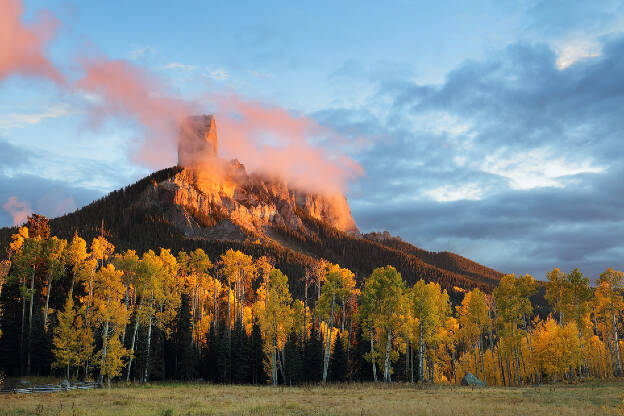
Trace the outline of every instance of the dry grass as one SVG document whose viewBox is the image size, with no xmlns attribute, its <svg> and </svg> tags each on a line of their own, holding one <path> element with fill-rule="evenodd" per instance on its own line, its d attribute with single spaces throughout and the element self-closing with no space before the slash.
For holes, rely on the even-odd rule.
<svg viewBox="0 0 624 416">
<path fill-rule="evenodd" d="M 624 382 L 601 382 L 568 386 L 564 385 L 520 388 L 481 388 L 434 386 L 422 388 L 404 385 L 391 386 L 364 384 L 283 388 L 243 386 L 227 386 L 204 384 L 165 384 L 48 394 L 18 395 L 0 395 L 0 415 L 132 415 L 337 415 L 447 415 L 451 416 L 470 415 L 556 415 L 602 415 L 612 413 L 611 409 L 623 402 Z"/>
</svg>

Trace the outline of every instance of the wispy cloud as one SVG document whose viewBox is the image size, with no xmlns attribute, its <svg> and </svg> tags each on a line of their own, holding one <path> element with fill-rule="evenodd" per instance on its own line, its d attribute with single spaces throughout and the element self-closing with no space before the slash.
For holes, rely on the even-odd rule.
<svg viewBox="0 0 624 416">
<path fill-rule="evenodd" d="M 600 43 L 595 40 L 577 40 L 572 42 L 568 42 L 555 48 L 557 53 L 557 57 L 556 64 L 558 69 L 562 70 L 567 68 L 579 61 L 590 58 L 600 57 L 602 53 L 602 48 Z"/>
<path fill-rule="evenodd" d="M 160 69 L 167 70 L 179 70 L 189 72 L 195 71 L 198 67 L 194 65 L 183 64 L 178 62 L 171 62 L 161 66 Z"/>
<path fill-rule="evenodd" d="M 133 60 L 137 60 L 149 57 L 156 54 L 156 48 L 149 46 L 145 46 L 133 45 L 131 50 L 127 54 L 128 59 Z"/>
<path fill-rule="evenodd" d="M 25 126 L 38 124 L 45 119 L 53 119 L 63 117 L 76 112 L 70 109 L 67 104 L 58 104 L 40 112 L 32 113 L 11 113 L 4 115 L 0 115 L 0 128 L 4 129 L 24 127 Z"/>
<path fill-rule="evenodd" d="M 205 74 L 204 72 L 204 77 L 206 77 L 216 81 L 224 81 L 228 79 L 229 79 L 229 74 L 225 69 L 221 68 L 215 68 L 217 69 L 208 70 Z"/>
</svg>

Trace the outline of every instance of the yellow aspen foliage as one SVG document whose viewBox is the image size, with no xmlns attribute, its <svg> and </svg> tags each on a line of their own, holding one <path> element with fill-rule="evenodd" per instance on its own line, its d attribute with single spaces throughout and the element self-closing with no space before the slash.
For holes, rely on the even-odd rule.
<svg viewBox="0 0 624 416">
<path fill-rule="evenodd" d="M 561 328 L 550 316 L 547 320 L 539 323 L 533 332 L 533 338 L 534 358 L 540 371 L 545 374 L 554 382 L 563 380 L 571 370 L 576 368 L 582 361 L 582 355 L 581 344 L 578 334 L 578 330 L 574 321 L 573 321 Z"/>
<path fill-rule="evenodd" d="M 255 313 L 258 319 L 265 343 L 265 351 L 270 358 L 270 374 L 273 384 L 277 385 L 277 369 L 278 355 L 283 348 L 289 332 L 292 328 L 293 322 L 292 298 L 289 289 L 287 276 L 283 274 L 279 269 L 273 269 L 258 292 L 262 292 L 263 298 L 256 303 Z"/>
</svg>

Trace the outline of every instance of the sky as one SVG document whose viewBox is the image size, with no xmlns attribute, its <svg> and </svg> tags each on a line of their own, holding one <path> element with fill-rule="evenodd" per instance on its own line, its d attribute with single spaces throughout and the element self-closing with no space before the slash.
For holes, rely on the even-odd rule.
<svg viewBox="0 0 624 416">
<path fill-rule="evenodd" d="M 324 186 L 333 185 L 346 192 L 356 222 L 362 232 L 385 230 L 429 251 L 452 251 L 505 273 L 529 273 L 540 279 L 556 266 L 567 272 L 576 267 L 593 279 L 608 267 L 624 270 L 624 1 L 421 1 L 215 2 L 114 1 L 94 2 L 0 0 L 0 22 L 17 30 L 0 32 L 0 69 L 0 226 L 12 225 L 32 210 L 53 217 L 76 209 L 159 168 L 175 164 L 176 154 L 169 140 L 169 118 L 187 111 L 214 112 L 225 156 L 236 157 L 258 171 L 274 165 L 297 181 L 319 174 Z"/>
</svg>

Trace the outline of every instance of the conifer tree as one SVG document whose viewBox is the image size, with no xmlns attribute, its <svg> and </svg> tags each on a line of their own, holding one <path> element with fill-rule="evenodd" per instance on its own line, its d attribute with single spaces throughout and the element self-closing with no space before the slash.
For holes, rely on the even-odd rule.
<svg viewBox="0 0 624 416">
<path fill-rule="evenodd" d="M 215 371 L 216 363 L 216 358 L 217 342 L 216 329 L 214 324 L 211 324 L 208 332 L 206 335 L 206 340 L 205 345 L 202 351 L 202 369 L 201 374 L 204 379 L 215 383 L 216 369 Z"/>
<path fill-rule="evenodd" d="M 303 353 L 295 327 L 294 326 L 290 333 L 287 341 L 284 347 L 286 370 L 286 377 L 285 384 L 292 385 L 299 384 L 303 378 Z"/>
<path fill-rule="evenodd" d="M 315 328 L 313 326 L 309 337 L 306 341 L 304 347 L 304 381 L 316 383 L 322 379 L 323 365 L 323 345 Z"/>
<path fill-rule="evenodd" d="M 364 337 L 363 331 L 355 331 L 355 339 L 353 349 L 353 353 L 351 356 L 351 363 L 353 375 L 353 379 L 360 381 L 373 381 L 372 368 L 369 361 L 366 358 L 370 350 L 370 344 Z"/>
<path fill-rule="evenodd" d="M 246 383 L 249 378 L 249 343 L 247 335 L 240 320 L 236 320 L 232 334 L 231 351 L 231 378 L 233 383 L 240 384 Z"/>
<path fill-rule="evenodd" d="M 336 382 L 342 382 L 346 380 L 347 366 L 347 356 L 343 341 L 341 336 L 338 336 L 335 342 L 334 348 L 330 362 L 329 371 L 329 380 Z"/>
<path fill-rule="evenodd" d="M 264 384 L 266 381 L 266 374 L 264 368 L 265 355 L 263 347 L 264 343 L 260 326 L 257 321 L 253 323 L 250 341 L 250 382 L 253 384 Z"/>
<path fill-rule="evenodd" d="M 230 348 L 230 338 L 224 325 L 221 325 L 222 330 L 217 342 L 215 365 L 216 374 L 215 381 L 221 383 L 229 383 L 231 380 L 230 363 L 231 365 Z"/>
<path fill-rule="evenodd" d="M 176 361 L 177 365 L 176 372 L 177 378 L 183 380 L 191 380 L 197 377 L 196 371 L 195 352 L 192 342 L 191 308 L 188 295 L 184 293 L 181 298 L 181 303 L 178 315 L 175 341 L 176 345 Z"/>
</svg>

